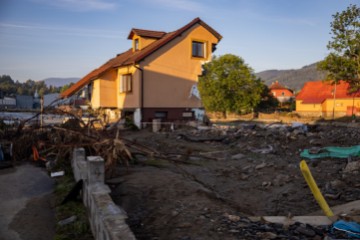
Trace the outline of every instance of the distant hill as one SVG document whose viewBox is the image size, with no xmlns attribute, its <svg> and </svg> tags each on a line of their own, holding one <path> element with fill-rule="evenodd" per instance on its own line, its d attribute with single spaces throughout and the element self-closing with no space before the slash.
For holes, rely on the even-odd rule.
<svg viewBox="0 0 360 240">
<path fill-rule="evenodd" d="M 317 63 L 313 63 L 313 64 L 305 66 L 301 69 L 281 70 L 268 70 L 257 73 L 256 72 L 256 76 L 262 79 L 266 85 L 270 86 L 272 82 L 278 81 L 278 82 L 287 87 L 296 91 L 301 90 L 305 82 L 310 81 L 323 80 L 326 76 L 325 72 L 318 71 L 316 67 Z"/>
<path fill-rule="evenodd" d="M 72 83 L 76 83 L 80 78 L 48 78 L 41 80 L 44 81 L 47 86 L 61 87 L 68 84 Z"/>
</svg>

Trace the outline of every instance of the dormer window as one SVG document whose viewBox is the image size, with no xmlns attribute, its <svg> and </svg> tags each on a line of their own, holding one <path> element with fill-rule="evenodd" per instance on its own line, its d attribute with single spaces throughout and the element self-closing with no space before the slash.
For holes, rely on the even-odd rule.
<svg viewBox="0 0 360 240">
<path fill-rule="evenodd" d="M 197 41 L 192 41 L 192 57 L 201 58 L 205 58 L 205 44 L 206 46 L 205 42 Z"/>
<path fill-rule="evenodd" d="M 139 39 L 135 39 L 134 42 L 134 51 L 140 50 L 139 49 Z"/>
</svg>

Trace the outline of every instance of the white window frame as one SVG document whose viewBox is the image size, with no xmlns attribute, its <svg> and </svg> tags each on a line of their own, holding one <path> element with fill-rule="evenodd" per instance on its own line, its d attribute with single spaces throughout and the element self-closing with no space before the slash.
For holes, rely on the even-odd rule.
<svg viewBox="0 0 360 240">
<path fill-rule="evenodd" d="M 120 81 L 120 85 L 119 87 L 120 93 L 123 93 L 132 92 L 132 75 L 130 74 L 123 74 L 125 75 L 121 75 Z"/>
</svg>

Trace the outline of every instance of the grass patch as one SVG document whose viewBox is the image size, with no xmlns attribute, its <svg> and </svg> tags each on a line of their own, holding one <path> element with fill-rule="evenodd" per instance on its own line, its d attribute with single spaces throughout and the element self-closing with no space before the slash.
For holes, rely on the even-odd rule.
<svg viewBox="0 0 360 240">
<path fill-rule="evenodd" d="M 58 222 L 73 216 L 75 216 L 76 220 L 68 224 L 64 225 L 56 224 L 56 233 L 54 239 L 57 240 L 68 240 L 72 239 L 83 240 L 94 240 L 90 227 L 85 206 L 83 204 L 80 197 L 74 201 L 68 202 L 62 205 L 60 204 L 73 187 L 75 184 L 75 179 L 71 176 L 72 172 L 68 170 L 66 175 L 57 179 L 54 193 L 55 197 L 56 205 L 56 221 Z"/>
</svg>

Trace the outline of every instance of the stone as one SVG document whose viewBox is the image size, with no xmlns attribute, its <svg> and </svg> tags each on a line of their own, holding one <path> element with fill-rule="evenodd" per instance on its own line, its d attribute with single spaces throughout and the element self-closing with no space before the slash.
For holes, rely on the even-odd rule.
<svg viewBox="0 0 360 240">
<path fill-rule="evenodd" d="M 262 183 L 262 187 L 267 187 L 271 186 L 272 183 L 269 181 L 270 182 L 265 181 Z"/>
<path fill-rule="evenodd" d="M 354 162 L 349 162 L 346 166 L 344 170 L 345 173 L 353 172 L 355 171 L 359 171 L 360 169 L 360 161 L 352 161 Z"/>
<path fill-rule="evenodd" d="M 304 227 L 301 226 L 297 227 L 295 231 L 297 231 L 299 233 L 308 237 L 314 237 L 316 235 L 315 231 L 314 231 L 311 229 Z"/>
<path fill-rule="evenodd" d="M 174 210 L 171 212 L 172 217 L 173 216 L 174 217 L 178 215 L 180 213 L 178 211 Z"/>
<path fill-rule="evenodd" d="M 267 166 L 267 165 L 265 162 L 260 164 L 254 167 L 256 168 L 254 169 L 258 170 L 263 168 Z"/>
<path fill-rule="evenodd" d="M 312 139 L 308 142 L 312 145 L 315 146 L 322 146 L 322 141 L 319 139 Z"/>
<path fill-rule="evenodd" d="M 77 220 L 77 218 L 74 214 L 74 216 L 72 216 L 63 220 L 62 220 L 57 223 L 61 226 L 69 224 Z"/>
<path fill-rule="evenodd" d="M 262 239 L 276 239 L 278 237 L 277 234 L 276 234 L 272 232 L 259 232 L 255 234 L 257 235 L 256 236 Z"/>
<path fill-rule="evenodd" d="M 341 188 L 346 187 L 346 183 L 340 180 L 337 179 L 330 182 L 331 187 L 337 189 L 337 188 Z"/>
<path fill-rule="evenodd" d="M 240 220 L 240 217 L 236 215 L 226 214 L 225 215 L 230 221 L 237 222 Z"/>
<path fill-rule="evenodd" d="M 237 154 L 232 156 L 231 159 L 236 160 L 242 159 L 245 155 L 240 153 Z"/>
<path fill-rule="evenodd" d="M 179 228 L 189 228 L 193 225 L 191 223 L 187 222 L 182 222 L 184 223 L 180 223 L 176 226 Z"/>
</svg>

